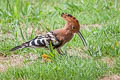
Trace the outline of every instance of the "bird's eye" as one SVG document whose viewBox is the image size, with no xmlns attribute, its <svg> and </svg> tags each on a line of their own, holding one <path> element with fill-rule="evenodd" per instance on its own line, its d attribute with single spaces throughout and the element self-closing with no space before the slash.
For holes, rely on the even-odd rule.
<svg viewBox="0 0 120 80">
<path fill-rule="evenodd" d="M 74 25 L 73 27 L 72 25 L 72 29 L 75 29 Z"/>
</svg>

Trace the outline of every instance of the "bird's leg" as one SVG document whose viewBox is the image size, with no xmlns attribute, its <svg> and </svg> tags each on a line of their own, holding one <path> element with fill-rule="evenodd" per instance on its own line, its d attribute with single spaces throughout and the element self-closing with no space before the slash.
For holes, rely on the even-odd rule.
<svg viewBox="0 0 120 80">
<path fill-rule="evenodd" d="M 64 55 L 62 53 L 63 51 L 62 50 L 58 48 L 57 51 L 60 55 Z M 61 51 L 62 51 L 62 52 L 61 53 Z"/>
<path fill-rule="evenodd" d="M 64 53 L 66 53 L 66 50 L 65 52 L 64 51 L 60 49 L 62 53 L 66 54 Z"/>
</svg>

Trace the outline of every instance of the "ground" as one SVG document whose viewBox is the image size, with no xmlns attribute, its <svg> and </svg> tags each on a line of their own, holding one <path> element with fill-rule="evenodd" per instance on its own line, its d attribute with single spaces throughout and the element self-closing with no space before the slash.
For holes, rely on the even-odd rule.
<svg viewBox="0 0 120 80">
<path fill-rule="evenodd" d="M 100 1 L 94 0 L 44 0 L 46 1 L 38 0 L 15 0 L 17 1 L 11 0 L 0 0 L 0 73 L 0 80 L 55 80 L 53 79 L 60 80 L 115 80 L 120 80 L 120 55 L 119 57 L 120 51 L 120 15 L 119 16 L 120 10 L 120 0 L 98 0 Z M 75 35 L 73 39 L 68 43 L 61 48 L 64 52 L 64 56 L 60 56 L 54 49 L 52 54 L 49 50 L 42 48 L 38 48 L 34 49 L 30 48 L 19 50 L 12 52 L 8 51 L 12 48 L 26 41 L 33 39 L 36 35 L 40 34 L 44 34 L 49 31 L 64 27 L 65 22 L 60 16 L 62 12 L 71 14 L 77 18 L 81 26 L 80 30 L 83 35 L 88 43 L 88 48 L 84 47 L 78 35 Z M 50 56 L 47 59 L 46 56 Z"/>
</svg>

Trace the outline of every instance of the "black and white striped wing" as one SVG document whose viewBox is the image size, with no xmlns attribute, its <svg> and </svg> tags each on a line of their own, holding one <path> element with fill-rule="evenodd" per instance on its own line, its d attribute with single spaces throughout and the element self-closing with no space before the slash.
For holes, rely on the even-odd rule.
<svg viewBox="0 0 120 80">
<path fill-rule="evenodd" d="M 50 46 L 50 41 L 53 47 L 54 48 L 58 48 L 61 44 L 62 43 L 58 40 L 53 32 L 48 32 L 47 34 L 42 36 L 43 35 L 38 35 L 35 39 L 31 40 L 29 44 L 30 47 L 44 47 L 48 48 L 49 44 Z"/>
</svg>

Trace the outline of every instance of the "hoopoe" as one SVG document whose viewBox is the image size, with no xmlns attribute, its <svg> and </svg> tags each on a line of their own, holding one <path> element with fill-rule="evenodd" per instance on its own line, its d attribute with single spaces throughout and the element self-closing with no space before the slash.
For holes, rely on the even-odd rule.
<svg viewBox="0 0 120 80">
<path fill-rule="evenodd" d="M 77 19 L 71 15 L 69 14 L 62 13 L 61 16 L 66 22 L 66 23 L 64 27 L 65 28 L 59 29 L 57 29 L 53 31 L 49 32 L 44 35 L 39 35 L 37 36 L 33 39 L 20 45 L 15 47 L 10 50 L 11 51 L 16 51 L 14 50 L 30 47 L 39 47 L 37 48 L 42 47 L 47 48 L 50 46 L 50 42 L 52 45 L 54 50 L 55 49 L 56 49 L 58 53 L 62 55 L 61 49 L 60 48 L 66 43 L 70 41 L 73 37 L 75 33 L 77 33 L 81 39 L 85 47 L 86 45 L 87 47 L 87 44 L 84 38 L 79 30 L 80 30 L 80 25 Z"/>
</svg>

